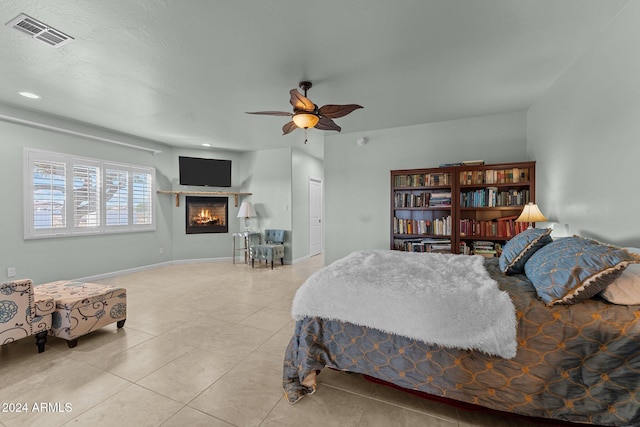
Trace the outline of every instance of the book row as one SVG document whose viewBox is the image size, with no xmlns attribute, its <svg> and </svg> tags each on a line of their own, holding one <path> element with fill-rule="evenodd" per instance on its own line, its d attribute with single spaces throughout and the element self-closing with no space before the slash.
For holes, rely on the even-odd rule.
<svg viewBox="0 0 640 427">
<path fill-rule="evenodd" d="M 396 175 L 394 178 L 394 187 L 422 187 L 447 186 L 451 185 L 451 173 L 428 173 L 426 174 L 418 174 Z"/>
<path fill-rule="evenodd" d="M 427 220 L 405 219 L 394 217 L 394 228 L 393 230 L 394 234 L 423 235 L 451 235 L 451 216 L 447 216 L 442 218 L 438 218 L 431 220 Z"/>
<path fill-rule="evenodd" d="M 510 238 L 518 234 L 528 228 L 531 223 L 525 222 L 516 222 L 515 220 L 518 216 L 511 216 L 489 221 L 469 219 L 464 219 L 460 220 L 460 236 L 464 237 L 475 236 L 498 237 Z"/>
<path fill-rule="evenodd" d="M 529 168 L 516 168 L 502 169 L 495 169 L 467 171 L 460 171 L 460 185 L 490 184 L 525 183 L 529 181 Z"/>
<path fill-rule="evenodd" d="M 460 193 L 460 207 L 474 208 L 477 207 L 498 207 L 521 206 L 526 205 L 530 200 L 530 189 L 520 190 L 498 191 L 498 187 L 488 187 L 486 188 Z"/>
</svg>

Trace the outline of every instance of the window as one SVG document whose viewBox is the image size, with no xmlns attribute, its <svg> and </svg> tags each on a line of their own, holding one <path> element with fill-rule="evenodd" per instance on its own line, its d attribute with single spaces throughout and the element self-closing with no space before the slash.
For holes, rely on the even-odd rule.
<svg viewBox="0 0 640 427">
<path fill-rule="evenodd" d="M 24 150 L 25 216 L 24 239 L 98 233 L 146 231 L 155 230 L 154 181 L 155 169 L 151 168 L 109 162 L 93 159 L 29 149 Z"/>
</svg>

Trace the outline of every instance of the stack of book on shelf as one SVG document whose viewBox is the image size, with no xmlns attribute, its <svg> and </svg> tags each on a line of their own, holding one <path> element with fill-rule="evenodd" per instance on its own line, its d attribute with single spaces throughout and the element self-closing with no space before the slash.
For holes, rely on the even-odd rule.
<svg viewBox="0 0 640 427">
<path fill-rule="evenodd" d="M 427 253 L 432 252 L 447 253 L 451 253 L 451 241 L 448 239 L 432 239 L 394 239 L 394 249 L 409 252 L 423 252 Z"/>
<path fill-rule="evenodd" d="M 469 255 L 471 254 L 471 250 L 470 246 L 465 243 L 467 242 L 462 241 L 461 243 L 460 241 L 459 252 L 459 253 L 465 255 Z"/>
<path fill-rule="evenodd" d="M 451 240 L 447 239 L 423 239 L 423 244 L 425 248 L 425 252 L 430 252 L 451 253 Z"/>
<path fill-rule="evenodd" d="M 451 207 L 451 192 L 436 191 L 436 192 L 431 193 L 429 200 L 429 207 Z"/>
<path fill-rule="evenodd" d="M 485 241 L 473 241 L 472 245 L 473 247 L 473 253 L 476 255 L 481 255 L 488 258 L 495 257 L 497 253 L 493 242 Z"/>
</svg>

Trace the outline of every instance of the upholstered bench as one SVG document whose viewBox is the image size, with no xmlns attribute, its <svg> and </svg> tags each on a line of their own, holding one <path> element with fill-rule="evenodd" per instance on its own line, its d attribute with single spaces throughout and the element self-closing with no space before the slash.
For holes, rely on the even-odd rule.
<svg viewBox="0 0 640 427">
<path fill-rule="evenodd" d="M 22 338 L 33 335 L 35 336 L 39 354 L 44 351 L 48 332 L 52 323 L 52 315 L 55 309 L 54 298 L 34 295 L 34 290 L 33 282 L 29 279 L 21 279 L 10 282 L 0 283 L 0 345 L 4 345 Z"/>
<path fill-rule="evenodd" d="M 78 338 L 102 327 L 117 322 L 117 328 L 123 328 L 126 318 L 126 289 L 122 288 L 98 284 L 73 281 L 58 281 L 39 285 L 34 287 L 34 295 L 39 296 L 47 296 L 55 299 L 56 307 L 53 313 L 51 331 L 54 336 L 67 340 L 68 346 L 73 349 L 77 344 Z"/>
</svg>

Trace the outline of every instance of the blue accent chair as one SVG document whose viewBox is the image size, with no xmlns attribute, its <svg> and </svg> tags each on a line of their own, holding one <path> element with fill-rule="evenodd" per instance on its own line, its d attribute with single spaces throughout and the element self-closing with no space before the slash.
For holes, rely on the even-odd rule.
<svg viewBox="0 0 640 427">
<path fill-rule="evenodd" d="M 254 260 L 265 260 L 265 262 L 271 262 L 271 269 L 273 269 L 274 259 L 280 259 L 283 266 L 284 264 L 284 240 L 285 230 L 265 229 L 265 244 L 252 245 L 250 248 L 250 254 L 252 269 L 254 266 Z"/>
</svg>

